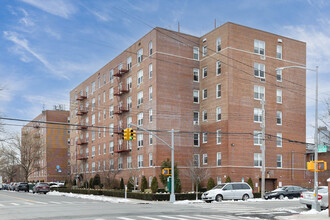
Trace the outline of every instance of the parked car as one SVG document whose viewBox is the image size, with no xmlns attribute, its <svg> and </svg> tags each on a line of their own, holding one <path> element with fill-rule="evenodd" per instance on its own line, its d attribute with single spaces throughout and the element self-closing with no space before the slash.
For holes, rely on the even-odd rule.
<svg viewBox="0 0 330 220">
<path fill-rule="evenodd" d="M 10 189 L 11 191 L 15 191 L 16 185 L 19 183 L 14 182 L 12 184 L 11 182 Z"/>
<path fill-rule="evenodd" d="M 29 190 L 29 188 L 28 183 L 22 182 L 18 183 L 15 187 L 15 191 L 19 191 L 17 192 L 22 191 L 28 192 Z"/>
<path fill-rule="evenodd" d="M 50 191 L 50 187 L 49 187 L 48 183 L 35 183 L 37 184 L 33 187 L 32 192 L 35 193 L 43 193 L 45 194 Z"/>
<path fill-rule="evenodd" d="M 3 184 L 3 190 L 9 190 L 9 184 Z"/>
<path fill-rule="evenodd" d="M 4 184 L 0 183 L 0 190 L 3 190 L 3 185 Z"/>
<path fill-rule="evenodd" d="M 301 194 L 301 198 L 299 200 L 300 203 L 306 205 L 307 208 L 311 210 L 312 204 L 315 200 L 315 191 L 306 191 Z M 321 209 L 327 209 L 328 207 L 328 187 L 323 187 L 318 189 L 318 201 L 321 207 Z"/>
<path fill-rule="evenodd" d="M 283 187 L 276 189 L 270 192 L 265 193 L 265 194 L 264 198 L 267 199 L 265 200 L 274 198 L 277 199 L 284 199 L 285 197 L 292 198 L 299 198 L 302 192 L 308 191 L 307 190 L 307 189 L 302 187 L 296 186 L 283 186 Z"/>
<path fill-rule="evenodd" d="M 202 200 L 206 202 L 217 201 L 219 202 L 223 200 L 233 200 L 231 199 L 238 200 L 244 200 L 244 201 L 250 198 L 253 198 L 253 191 L 251 187 L 246 183 L 242 182 L 231 182 L 233 183 L 228 183 L 220 184 L 216 186 L 212 189 L 202 194 Z"/>
</svg>

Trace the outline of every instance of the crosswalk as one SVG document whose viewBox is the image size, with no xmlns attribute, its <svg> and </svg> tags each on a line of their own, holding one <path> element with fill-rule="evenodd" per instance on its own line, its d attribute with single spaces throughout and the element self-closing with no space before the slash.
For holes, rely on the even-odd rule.
<svg viewBox="0 0 330 220">
<path fill-rule="evenodd" d="M 79 204 L 84 204 L 91 203 L 91 202 L 88 201 L 84 202 L 76 202 L 60 201 L 62 202 L 56 201 L 46 201 L 48 202 L 37 201 L 30 202 L 22 201 L 18 202 L 14 201 L 16 202 L 6 202 L 0 203 L 0 208 L 12 207 L 19 206 L 32 206 L 49 205 L 65 205 L 72 204 L 70 205 Z M 95 203 L 94 200 L 92 203 Z"/>
<path fill-rule="evenodd" d="M 138 216 L 130 217 L 132 216 L 126 217 L 118 217 L 115 219 L 120 220 L 167 220 L 171 219 L 180 220 L 220 220 L 218 219 L 225 220 L 241 220 L 252 219 L 249 217 L 242 217 L 231 215 L 154 215 L 152 216 Z"/>
</svg>

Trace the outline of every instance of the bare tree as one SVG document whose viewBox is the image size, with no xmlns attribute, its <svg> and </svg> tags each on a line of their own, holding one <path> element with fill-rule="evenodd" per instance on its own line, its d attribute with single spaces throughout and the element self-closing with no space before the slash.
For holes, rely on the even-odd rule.
<svg viewBox="0 0 330 220">
<path fill-rule="evenodd" d="M 109 167 L 109 170 L 103 172 L 103 176 L 105 181 L 106 186 L 110 187 L 108 188 L 113 188 L 115 187 L 117 182 L 116 177 L 121 171 L 117 166 L 115 169 L 114 164 L 118 164 L 118 157 L 114 158 L 114 163 L 112 167 Z"/>
<path fill-rule="evenodd" d="M 11 156 L 14 155 L 14 152 L 7 152 L 11 150 L 6 148 L 2 145 L 0 151 L 0 171 L 9 182 L 12 182 L 14 178 L 17 174 L 19 169 L 17 162 L 16 157 Z"/>
<path fill-rule="evenodd" d="M 139 173 L 139 169 L 135 168 L 133 168 L 129 170 L 129 178 L 130 176 L 129 180 L 132 185 L 133 185 L 133 189 L 136 190 L 136 188 L 138 185 L 138 179 Z"/>
</svg>

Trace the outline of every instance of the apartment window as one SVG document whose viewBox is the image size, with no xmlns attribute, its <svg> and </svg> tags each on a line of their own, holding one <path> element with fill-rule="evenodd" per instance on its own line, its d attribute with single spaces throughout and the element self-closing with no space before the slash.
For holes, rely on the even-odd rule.
<svg viewBox="0 0 330 220">
<path fill-rule="evenodd" d="M 110 105 L 109 108 L 109 117 L 112 118 L 113 116 L 113 109 L 114 111 L 113 105 Z"/>
<path fill-rule="evenodd" d="M 261 153 L 254 153 L 254 166 L 257 167 L 261 167 L 262 165 L 262 157 Z"/>
<path fill-rule="evenodd" d="M 277 99 L 277 103 L 281 104 L 282 102 L 282 90 L 278 89 L 277 88 L 276 95 Z"/>
<path fill-rule="evenodd" d="M 207 89 L 203 89 L 203 100 L 207 99 Z"/>
<path fill-rule="evenodd" d="M 194 123 L 192 124 L 196 125 L 199 124 L 199 112 L 194 112 L 193 115 L 193 121 Z"/>
<path fill-rule="evenodd" d="M 101 155 L 101 145 L 99 143 L 98 148 L 98 155 Z"/>
<path fill-rule="evenodd" d="M 99 110 L 98 115 L 98 122 L 100 122 L 101 118 L 101 112 Z"/>
<path fill-rule="evenodd" d="M 106 144 L 104 142 L 103 147 L 103 154 L 106 154 Z"/>
<path fill-rule="evenodd" d="M 216 112 L 216 121 L 220 121 L 221 119 L 221 107 L 217 107 Z"/>
<path fill-rule="evenodd" d="M 139 112 L 141 113 L 138 113 L 137 117 L 137 121 L 138 123 L 136 124 L 140 125 L 138 126 L 143 125 L 143 112 Z"/>
<path fill-rule="evenodd" d="M 207 67 L 204 67 L 203 70 L 203 78 L 207 77 Z"/>
<path fill-rule="evenodd" d="M 217 84 L 216 87 L 216 98 L 221 98 L 221 84 Z"/>
<path fill-rule="evenodd" d="M 95 105 L 95 98 L 92 98 L 92 111 L 94 111 Z"/>
<path fill-rule="evenodd" d="M 98 171 L 102 170 L 101 169 L 101 161 L 98 161 Z"/>
<path fill-rule="evenodd" d="M 142 48 L 138 50 L 137 53 L 137 63 L 139 66 L 139 63 L 141 63 L 143 59 L 143 48 Z"/>
<path fill-rule="evenodd" d="M 277 168 L 282 168 L 282 155 L 278 154 L 277 157 Z"/>
<path fill-rule="evenodd" d="M 205 109 L 203 112 L 203 121 L 207 121 L 207 111 Z"/>
<path fill-rule="evenodd" d="M 278 69 L 276 70 L 277 80 L 278 82 L 282 82 L 282 70 Z"/>
<path fill-rule="evenodd" d="M 152 86 L 150 86 L 149 89 L 149 100 L 152 100 Z"/>
<path fill-rule="evenodd" d="M 103 74 L 103 83 L 106 84 L 106 76 L 107 75 Z"/>
<path fill-rule="evenodd" d="M 87 99 L 88 97 L 89 91 L 89 87 L 87 85 L 86 87 L 85 91 L 86 95 Z"/>
<path fill-rule="evenodd" d="M 109 135 L 112 136 L 113 136 L 114 132 L 114 125 L 112 122 L 109 126 Z"/>
<path fill-rule="evenodd" d="M 262 143 L 262 135 L 261 131 L 254 131 L 254 145 L 261 145 Z"/>
<path fill-rule="evenodd" d="M 112 170 L 114 169 L 114 159 L 110 159 L 109 162 L 109 169 Z"/>
<path fill-rule="evenodd" d="M 199 69 L 193 69 L 193 81 L 195 82 L 199 82 Z"/>
<path fill-rule="evenodd" d="M 217 144 L 221 144 L 221 129 L 220 129 L 218 130 L 217 131 Z"/>
<path fill-rule="evenodd" d="M 132 117 L 127 117 L 127 127 L 130 128 L 131 128 L 130 122 L 131 124 L 132 122 Z"/>
<path fill-rule="evenodd" d="M 221 73 L 221 61 L 217 61 L 216 66 L 216 74 L 218 77 Z"/>
<path fill-rule="evenodd" d="M 221 39 L 219 36 L 216 40 L 216 52 L 220 52 L 221 50 Z"/>
<path fill-rule="evenodd" d="M 152 69 L 152 64 L 149 64 L 149 78 L 152 78 L 152 71 L 153 67 Z"/>
<path fill-rule="evenodd" d="M 198 154 L 194 154 L 193 157 L 193 165 L 196 167 L 200 167 L 200 155 Z"/>
<path fill-rule="evenodd" d="M 112 86 L 109 90 L 109 100 L 113 100 L 114 90 Z"/>
<path fill-rule="evenodd" d="M 262 122 L 262 109 L 258 108 L 254 108 L 254 122 L 262 123 L 260 122 Z"/>
<path fill-rule="evenodd" d="M 277 112 L 277 119 L 276 117 L 277 121 L 277 125 L 282 125 L 282 112 L 278 111 Z"/>
<path fill-rule="evenodd" d="M 141 92 L 138 92 L 137 97 L 137 102 L 138 106 L 142 104 L 143 104 L 143 91 L 139 91 Z"/>
<path fill-rule="evenodd" d="M 92 125 L 95 125 L 95 114 L 92 114 Z"/>
<path fill-rule="evenodd" d="M 263 78 L 264 80 L 265 76 L 265 65 L 263 64 L 258 63 L 254 63 L 254 75 L 259 78 Z"/>
<path fill-rule="evenodd" d="M 149 109 L 149 123 L 152 123 L 152 109 Z"/>
<path fill-rule="evenodd" d="M 199 133 L 194 133 L 194 146 L 199 146 Z"/>
<path fill-rule="evenodd" d="M 118 169 L 123 169 L 123 159 L 124 158 L 120 157 L 118 159 Z"/>
<path fill-rule="evenodd" d="M 139 86 L 143 81 L 143 70 L 139 70 L 137 74 L 137 85 Z"/>
<path fill-rule="evenodd" d="M 95 139 L 95 131 L 92 131 L 92 143 Z"/>
<path fill-rule="evenodd" d="M 221 152 L 217 152 L 217 166 L 221 166 Z"/>
<path fill-rule="evenodd" d="M 132 66 L 132 57 L 131 56 L 127 58 L 127 69 L 130 70 L 131 70 Z"/>
<path fill-rule="evenodd" d="M 208 161 L 208 159 L 207 154 L 203 154 L 203 165 L 207 165 Z"/>
<path fill-rule="evenodd" d="M 207 132 L 204 132 L 203 135 L 203 143 L 207 143 Z"/>
<path fill-rule="evenodd" d="M 87 174 L 89 171 L 89 164 L 87 162 L 85 168 L 87 170 L 85 170 Z"/>
<path fill-rule="evenodd" d="M 109 144 L 109 153 L 113 153 L 114 151 L 114 143 L 112 140 Z"/>
<path fill-rule="evenodd" d="M 277 147 L 282 147 L 282 133 L 277 133 Z"/>
<path fill-rule="evenodd" d="M 101 80 L 99 76 L 98 78 L 98 88 L 100 88 L 101 84 Z"/>
<path fill-rule="evenodd" d="M 254 52 L 261 55 L 265 55 L 265 42 L 260 40 L 254 40 Z"/>
<path fill-rule="evenodd" d="M 137 144 L 138 147 L 143 147 L 143 134 L 137 134 L 137 142 L 138 146 Z"/>
<path fill-rule="evenodd" d="M 111 82 L 113 82 L 114 75 L 113 77 L 114 73 L 114 71 L 112 68 L 109 73 L 109 82 L 113 83 Z"/>
<path fill-rule="evenodd" d="M 193 102 L 195 103 L 199 103 L 199 90 L 194 90 L 193 93 Z"/>
<path fill-rule="evenodd" d="M 276 48 L 277 52 L 276 58 L 281 59 L 282 59 L 282 46 L 281 45 L 277 45 L 277 50 Z"/>
<path fill-rule="evenodd" d="M 149 167 L 152 167 L 153 166 L 153 162 L 152 153 L 149 153 Z"/>
<path fill-rule="evenodd" d="M 106 111 L 107 110 L 103 109 L 103 119 L 106 119 Z"/>
<path fill-rule="evenodd" d="M 128 97 L 127 98 L 127 108 L 130 112 L 131 111 L 132 105 L 132 97 L 130 96 Z"/>
<path fill-rule="evenodd" d="M 132 167 L 132 158 L 133 157 L 129 156 L 127 158 L 127 168 L 131 169 Z"/>
<path fill-rule="evenodd" d="M 199 47 L 193 47 L 193 59 L 195 60 L 199 60 Z"/>
<path fill-rule="evenodd" d="M 150 41 L 149 44 L 149 56 L 152 55 L 152 41 Z"/>
<path fill-rule="evenodd" d="M 142 168 L 143 166 L 143 155 L 138 155 L 137 158 L 137 164 L 138 168 Z"/>
<path fill-rule="evenodd" d="M 152 134 L 149 134 L 149 145 L 152 145 L 153 143 L 153 138 Z"/>
<path fill-rule="evenodd" d="M 96 156 L 95 155 L 95 146 L 92 146 L 92 157 Z"/>
<path fill-rule="evenodd" d="M 95 82 L 96 81 L 92 82 L 92 95 L 95 91 Z"/>
<path fill-rule="evenodd" d="M 89 150 L 90 149 L 86 148 L 86 157 L 89 158 Z"/>
<path fill-rule="evenodd" d="M 254 85 L 254 99 L 257 100 L 264 100 L 265 94 L 265 87 L 261 86 Z"/>
<path fill-rule="evenodd" d="M 92 172 L 95 172 L 95 162 L 92 162 Z"/>
<path fill-rule="evenodd" d="M 207 55 L 207 45 L 204 45 L 203 48 L 203 54 L 202 52 L 203 56 L 205 56 Z"/>
<path fill-rule="evenodd" d="M 132 77 L 128 77 L 126 81 L 127 83 L 127 90 L 131 91 L 132 87 Z"/>
</svg>

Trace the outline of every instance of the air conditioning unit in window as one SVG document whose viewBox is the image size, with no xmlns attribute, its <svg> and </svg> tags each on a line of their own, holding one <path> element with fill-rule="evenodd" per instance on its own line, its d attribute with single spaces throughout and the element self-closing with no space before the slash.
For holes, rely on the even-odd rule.
<svg viewBox="0 0 330 220">
<path fill-rule="evenodd" d="M 137 105 L 137 109 L 139 109 L 139 105 Z"/>
<path fill-rule="evenodd" d="M 265 60 L 266 59 L 265 55 L 262 55 L 260 56 L 261 60 Z"/>
<path fill-rule="evenodd" d="M 265 82 L 265 78 L 260 78 L 261 83 L 262 82 Z"/>
<path fill-rule="evenodd" d="M 200 123 L 198 121 L 194 121 L 193 123 L 194 125 L 198 125 Z"/>
</svg>

